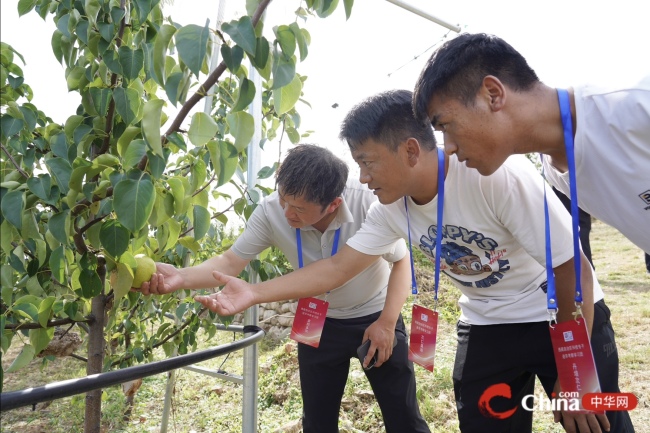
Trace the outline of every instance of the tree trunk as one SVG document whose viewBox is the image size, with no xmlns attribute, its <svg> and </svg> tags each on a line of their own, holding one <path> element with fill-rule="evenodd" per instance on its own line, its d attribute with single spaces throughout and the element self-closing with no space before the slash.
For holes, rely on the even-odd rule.
<svg viewBox="0 0 650 433">
<path fill-rule="evenodd" d="M 105 292 L 105 283 L 106 271 L 105 262 L 103 258 L 99 256 L 97 272 L 102 282 L 102 292 L 91 301 L 91 314 L 94 320 L 89 324 L 88 350 L 87 375 L 91 375 L 101 373 L 103 368 L 104 354 L 104 328 L 106 299 Z M 101 425 L 101 403 L 102 389 L 90 391 L 86 395 L 86 399 L 84 425 L 84 433 L 100 433 Z"/>
</svg>

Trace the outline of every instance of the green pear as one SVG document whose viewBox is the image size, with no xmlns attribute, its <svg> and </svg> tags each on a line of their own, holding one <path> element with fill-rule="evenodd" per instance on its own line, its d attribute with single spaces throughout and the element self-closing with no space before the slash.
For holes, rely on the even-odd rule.
<svg viewBox="0 0 650 433">
<path fill-rule="evenodd" d="M 150 258 L 144 254 L 138 254 L 134 256 L 136 261 L 136 265 L 132 287 L 136 288 L 140 288 L 143 282 L 146 282 L 150 280 L 152 275 L 156 272 L 156 266 L 154 261 Z"/>
</svg>

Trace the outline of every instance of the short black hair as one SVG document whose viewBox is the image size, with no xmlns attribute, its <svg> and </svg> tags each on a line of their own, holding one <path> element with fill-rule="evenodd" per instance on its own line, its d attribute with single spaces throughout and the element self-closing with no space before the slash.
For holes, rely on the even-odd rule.
<svg viewBox="0 0 650 433">
<path fill-rule="evenodd" d="M 436 141 L 430 124 L 424 125 L 417 121 L 413 114 L 412 107 L 412 92 L 405 90 L 390 90 L 375 95 L 363 101 L 352 108 L 343 121 L 339 135 L 340 139 L 346 141 L 352 151 L 369 139 L 388 146 L 395 153 L 399 144 L 412 137 L 417 139 L 422 147 L 431 150 L 436 149 Z"/>
<path fill-rule="evenodd" d="M 278 169 L 276 175 L 276 179 L 282 194 L 303 198 L 310 202 L 320 204 L 324 210 L 335 198 L 341 196 L 346 184 L 349 170 L 347 164 L 327 149 L 311 144 L 301 144 L 289 150 L 286 157 Z"/>
<path fill-rule="evenodd" d="M 433 96 L 451 97 L 459 100 L 466 106 L 473 106 L 478 91 L 485 76 L 490 75 L 497 77 L 503 83 L 515 91 L 523 91 L 528 90 L 539 81 L 535 72 L 527 63 L 525 58 L 509 44 L 499 37 L 482 33 L 472 34 L 464 33 L 446 42 L 432 54 L 417 80 L 413 97 L 413 110 L 417 119 L 422 122 L 430 122 L 427 112 L 429 103 Z"/>
</svg>

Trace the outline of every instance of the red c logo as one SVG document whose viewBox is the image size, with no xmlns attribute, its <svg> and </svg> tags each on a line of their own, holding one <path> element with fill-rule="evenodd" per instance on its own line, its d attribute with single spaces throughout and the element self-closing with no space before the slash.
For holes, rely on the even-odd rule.
<svg viewBox="0 0 650 433">
<path fill-rule="evenodd" d="M 489 418 L 506 419 L 512 416 L 518 408 L 516 407 L 504 412 L 495 412 L 490 405 L 490 400 L 495 397 L 504 397 L 508 399 L 512 397 L 510 385 L 503 383 L 490 386 L 486 390 L 481 396 L 478 403 L 480 412 L 485 416 Z"/>
</svg>

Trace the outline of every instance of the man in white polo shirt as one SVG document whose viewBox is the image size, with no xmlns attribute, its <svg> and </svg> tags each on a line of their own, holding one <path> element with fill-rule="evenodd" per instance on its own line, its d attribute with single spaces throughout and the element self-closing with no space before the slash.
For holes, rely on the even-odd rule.
<svg viewBox="0 0 650 433">
<path fill-rule="evenodd" d="M 351 359 L 357 355 L 357 348 L 366 340 L 372 341 L 364 363 L 365 371 L 381 409 L 387 433 L 430 432 L 427 424 L 421 416 L 416 398 L 416 386 L 413 365 L 409 360 L 406 332 L 400 312 L 408 294 L 410 271 L 404 241 L 398 241 L 388 247 L 382 257 L 373 261 L 357 276 L 326 294 L 318 297 L 330 303 L 318 347 L 301 343 L 297 345 L 303 404 L 303 432 L 308 433 L 338 433 L 338 417 Z M 167 264 L 157 263 L 157 272 L 140 290 L 146 294 L 163 294 L 182 289 L 214 288 L 213 270 L 235 277 L 262 251 L 272 246 L 279 248 L 295 269 L 335 254 L 360 228 L 372 203 L 376 201 L 372 191 L 354 179 L 348 180 L 348 166 L 328 150 L 314 145 L 300 145 L 290 150 L 277 172 L 278 191 L 265 198 L 251 215 L 243 232 L 225 253 L 192 267 L 179 269 Z M 376 350 L 377 356 L 373 367 L 371 359 Z M 392 272 L 387 262 L 393 262 Z"/>
</svg>

